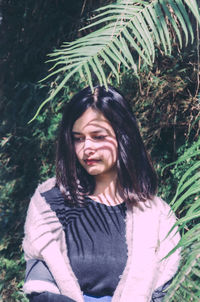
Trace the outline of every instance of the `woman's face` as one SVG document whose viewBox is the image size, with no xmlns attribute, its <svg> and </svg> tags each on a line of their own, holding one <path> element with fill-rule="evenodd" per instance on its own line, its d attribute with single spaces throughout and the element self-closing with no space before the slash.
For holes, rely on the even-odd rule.
<svg viewBox="0 0 200 302">
<path fill-rule="evenodd" d="M 117 142 L 114 130 L 108 121 L 101 112 L 88 108 L 82 115 L 79 119 L 77 119 L 73 126 L 72 133 L 74 142 L 75 150 L 77 157 L 80 163 L 87 172 L 91 175 L 95 176 L 95 178 L 102 177 L 111 178 L 111 179 L 116 176 L 117 147 Z"/>
</svg>

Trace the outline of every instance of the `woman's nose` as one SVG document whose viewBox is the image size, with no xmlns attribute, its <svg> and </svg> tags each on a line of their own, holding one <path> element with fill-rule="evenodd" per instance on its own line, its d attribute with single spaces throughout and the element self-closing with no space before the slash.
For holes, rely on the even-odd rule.
<svg viewBox="0 0 200 302">
<path fill-rule="evenodd" d="M 95 146 L 94 142 L 90 139 L 85 139 L 84 146 L 84 151 L 85 155 L 89 156 L 88 155 L 95 152 Z"/>
</svg>

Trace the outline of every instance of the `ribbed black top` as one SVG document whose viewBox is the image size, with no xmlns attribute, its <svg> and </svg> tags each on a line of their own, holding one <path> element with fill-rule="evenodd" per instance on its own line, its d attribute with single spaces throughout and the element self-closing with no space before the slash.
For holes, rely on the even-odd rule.
<svg viewBox="0 0 200 302">
<path fill-rule="evenodd" d="M 127 260 L 127 248 L 125 238 L 125 222 L 126 210 L 125 203 L 114 206 L 108 206 L 94 201 L 86 196 L 84 206 L 73 207 L 65 204 L 64 199 L 59 189 L 56 187 L 42 194 L 53 211 L 55 211 L 62 225 L 66 235 L 66 241 L 68 249 L 68 254 L 72 268 L 79 282 L 81 288 L 83 292 L 89 295 L 97 296 L 112 295 L 119 281 L 119 278 L 123 271 Z"/>
</svg>

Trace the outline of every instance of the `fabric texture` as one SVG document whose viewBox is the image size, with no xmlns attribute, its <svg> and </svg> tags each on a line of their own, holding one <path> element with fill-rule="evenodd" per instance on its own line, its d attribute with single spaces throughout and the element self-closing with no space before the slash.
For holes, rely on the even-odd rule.
<svg viewBox="0 0 200 302">
<path fill-rule="evenodd" d="M 65 296 L 51 293 L 47 292 L 44 293 L 38 294 L 33 294 L 28 297 L 30 302 L 73 302 L 75 301 Z M 84 299 L 84 302 L 111 302 L 112 298 L 111 296 L 98 297 L 94 297 L 86 295 L 83 295 Z M 161 289 L 160 287 L 159 289 L 155 291 L 152 297 L 151 302 L 162 302 L 165 294 L 164 291 L 162 294 Z M 168 281 L 167 284 L 164 286 L 165 288 L 161 287 L 165 290 L 167 285 L 168 287 L 169 283 Z"/>
<path fill-rule="evenodd" d="M 51 293 L 52 292 L 44 292 L 42 293 L 33 293 L 32 295 L 28 295 L 28 298 L 30 302 L 75 302 L 74 300 L 70 299 L 70 298 L 63 295 Z"/>
<path fill-rule="evenodd" d="M 38 276 L 40 281 L 46 281 L 52 284 L 56 285 L 55 281 L 51 273 L 45 263 L 45 262 L 38 260 L 35 259 L 27 261 L 26 278 L 26 282 L 32 280 L 38 280 Z M 56 298 L 57 302 L 65 300 L 67 301 L 72 301 L 72 300 L 68 298 L 68 300 L 66 296 L 44 292 L 40 294 L 33 294 L 29 296 L 29 301 L 32 302 L 32 301 L 37 302 L 51 302 L 55 301 Z M 159 302 L 163 301 L 163 299 L 172 280 L 169 280 L 168 282 L 154 291 L 152 295 L 151 302 Z M 101 302 L 111 301 L 112 297 L 110 296 L 97 297 L 97 296 L 83 294 L 84 300 L 84 302 L 87 301 L 103 301 Z"/>
<path fill-rule="evenodd" d="M 126 265 L 116 289 L 112 298 L 112 302 L 147 302 L 151 301 L 151 297 L 154 290 L 160 287 L 173 277 L 177 270 L 180 258 L 180 250 L 178 250 L 169 257 L 161 261 L 178 243 L 180 236 L 175 228 L 166 239 L 166 237 L 169 231 L 174 224 L 176 219 L 170 208 L 164 201 L 157 197 L 152 200 L 148 200 L 145 202 L 139 202 L 134 205 L 127 203 L 126 228 L 126 240 L 128 251 L 128 257 Z M 68 297 L 77 302 L 84 302 L 84 298 L 78 282 L 72 269 L 67 255 L 68 253 L 65 238 L 65 234 L 61 224 L 55 213 L 47 203 L 41 194 L 49 190 L 55 186 L 55 179 L 50 179 L 38 187 L 34 195 L 31 200 L 27 215 L 25 226 L 25 237 L 23 241 L 23 245 L 26 260 L 37 259 L 45 262 L 57 285 L 46 282 L 42 284 L 40 280 L 29 280 L 25 283 L 24 288 L 25 293 L 30 294 L 34 292 L 40 292 L 49 291 L 56 294 L 61 294 Z"/>
<path fill-rule="evenodd" d="M 30 302 L 75 302 L 75 301 L 65 296 L 51 293 L 49 292 L 43 292 L 45 293 L 38 294 L 36 293 L 28 296 Z M 84 302 L 110 302 L 112 298 L 111 296 L 98 297 L 94 297 L 86 295 L 83 295 L 84 299 Z"/>
<path fill-rule="evenodd" d="M 68 251 L 68 256 L 74 273 L 78 280 L 81 290 L 88 295 L 93 296 L 112 296 L 116 288 L 119 281 L 119 277 L 122 273 L 126 264 L 127 258 L 127 248 L 125 238 L 125 227 L 126 207 L 124 203 L 114 206 L 109 206 L 96 202 L 86 196 L 84 202 L 84 206 L 79 206 L 73 207 L 65 203 L 63 195 L 57 187 L 54 188 L 42 194 L 46 201 L 55 212 L 61 223 L 65 232 Z"/>
</svg>

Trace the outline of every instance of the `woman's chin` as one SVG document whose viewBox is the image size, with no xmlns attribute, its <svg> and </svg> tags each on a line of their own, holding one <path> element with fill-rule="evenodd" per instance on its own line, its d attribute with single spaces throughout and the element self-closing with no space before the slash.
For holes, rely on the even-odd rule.
<svg viewBox="0 0 200 302">
<path fill-rule="evenodd" d="M 96 176 L 101 174 L 103 172 L 98 169 L 94 167 L 93 167 L 91 168 L 86 169 L 87 173 L 93 176 Z"/>
</svg>

